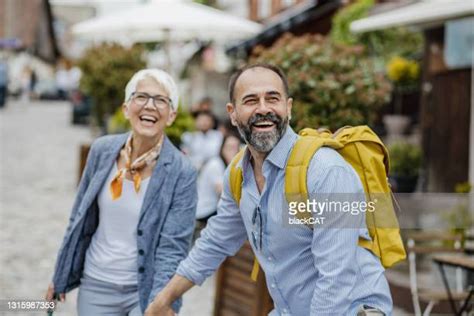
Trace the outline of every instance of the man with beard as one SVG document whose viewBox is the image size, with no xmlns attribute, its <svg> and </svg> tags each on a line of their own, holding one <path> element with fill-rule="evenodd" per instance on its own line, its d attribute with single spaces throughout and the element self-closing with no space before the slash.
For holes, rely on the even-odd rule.
<svg viewBox="0 0 474 316">
<path fill-rule="evenodd" d="M 234 255 L 248 238 L 265 275 L 269 291 L 276 307 L 269 315 L 291 315 L 295 316 L 324 315 L 390 315 L 392 311 L 392 301 L 382 265 L 376 256 L 358 245 L 359 237 L 370 238 L 364 224 L 362 229 L 325 229 L 315 226 L 313 230 L 305 226 L 293 227 L 284 226 L 282 216 L 286 206 L 283 202 L 285 187 L 285 170 L 289 154 L 298 137 L 288 124 L 293 101 L 289 96 L 287 79 L 279 68 L 266 64 L 249 65 L 234 74 L 230 81 L 229 88 L 230 102 L 226 105 L 233 125 L 237 126 L 248 147 L 238 165 L 242 170 L 243 181 L 240 201 L 235 201 L 229 185 L 229 167 L 226 172 L 224 181 L 225 185 L 218 207 L 218 214 L 211 219 L 187 258 L 180 263 L 175 275 L 164 289 L 155 298 L 145 315 L 174 315 L 170 304 L 195 284 L 199 285 L 216 270 L 226 257 Z M 307 173 L 307 186 L 309 193 L 338 193 L 363 194 L 363 188 L 357 173 L 334 149 L 320 148 L 313 157 Z"/>
</svg>

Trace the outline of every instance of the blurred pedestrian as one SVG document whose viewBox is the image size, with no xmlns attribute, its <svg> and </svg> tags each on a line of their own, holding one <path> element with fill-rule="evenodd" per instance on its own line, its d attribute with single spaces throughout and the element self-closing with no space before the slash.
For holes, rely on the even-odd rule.
<svg viewBox="0 0 474 316">
<path fill-rule="evenodd" d="M 197 185 L 198 191 L 198 201 L 196 215 L 197 219 L 205 223 L 207 219 L 216 214 L 217 210 L 217 203 L 222 192 L 224 173 L 226 168 L 240 149 L 241 143 L 239 135 L 236 133 L 229 133 L 223 140 L 219 155 L 208 160 L 199 173 Z"/>
<path fill-rule="evenodd" d="M 2 55 L 0 58 L 0 108 L 2 108 L 5 106 L 8 90 L 8 67 L 6 58 Z"/>
<path fill-rule="evenodd" d="M 213 116 L 214 122 L 212 129 L 217 129 L 219 125 L 219 121 L 216 115 L 214 114 L 213 109 L 214 103 L 211 97 L 205 96 L 207 97 L 202 98 L 198 103 L 194 104 L 191 108 L 191 114 L 195 119 L 199 113 L 202 112 L 209 112 Z"/>
<path fill-rule="evenodd" d="M 66 100 L 68 97 L 68 92 L 70 83 L 69 76 L 69 72 L 65 65 L 65 62 L 60 62 L 57 67 L 57 69 L 55 75 L 55 81 L 57 92 L 58 98 L 61 100 Z"/>
<path fill-rule="evenodd" d="M 182 143 L 181 148 L 184 153 L 188 155 L 196 169 L 200 170 L 207 161 L 212 158 L 218 156 L 221 147 L 223 136 L 221 132 L 213 129 L 215 122 L 214 117 L 210 111 L 202 111 L 197 112 L 195 122 L 197 131 L 193 132 L 185 132 L 182 136 Z"/>
<path fill-rule="evenodd" d="M 148 305 L 173 275 L 178 264 L 187 254 L 194 229 L 196 201 L 196 171 L 165 135 L 164 129 L 175 121 L 178 104 L 178 90 L 172 78 L 166 72 L 156 69 L 145 69 L 136 73 L 126 86 L 123 111 L 132 128 L 130 133 L 105 136 L 98 139 L 92 145 L 73 208 L 68 227 L 57 260 L 53 278 L 46 295 L 47 301 L 58 295 L 63 302 L 66 293 L 79 286 L 77 307 L 79 316 L 102 315 L 142 315 Z M 181 302 L 177 301 L 173 306 L 176 312 L 180 310 Z"/>
<path fill-rule="evenodd" d="M 191 107 L 191 113 L 195 115 L 196 114 L 201 111 L 208 111 L 212 112 L 213 108 L 213 99 L 207 96 L 203 98 L 197 103 L 195 104 Z"/>
<path fill-rule="evenodd" d="M 33 68 L 32 67 L 30 72 L 29 89 L 29 95 L 30 99 L 35 97 L 35 91 L 38 80 L 37 74 Z"/>
</svg>

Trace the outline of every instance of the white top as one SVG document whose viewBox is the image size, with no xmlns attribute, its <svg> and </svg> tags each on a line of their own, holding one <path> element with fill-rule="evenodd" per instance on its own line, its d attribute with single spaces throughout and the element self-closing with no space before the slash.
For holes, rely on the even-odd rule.
<svg viewBox="0 0 474 316">
<path fill-rule="evenodd" d="M 182 138 L 182 149 L 185 150 L 195 168 L 199 170 L 208 160 L 219 155 L 219 153 L 223 139 L 223 134 L 219 131 L 211 129 L 205 133 L 199 131 L 193 132 L 189 132 L 183 133 Z"/>
<path fill-rule="evenodd" d="M 149 178 L 142 180 L 140 191 L 136 193 L 134 187 L 133 181 L 124 178 L 122 193 L 121 197 L 113 202 L 109 188 L 111 182 L 117 171 L 117 167 L 115 163 L 98 197 L 99 215 L 99 223 L 86 254 L 84 273 L 86 275 L 102 281 L 123 285 L 132 285 L 137 284 L 137 245 L 136 234 L 140 211 L 148 184 Z"/>
<path fill-rule="evenodd" d="M 217 205 L 220 195 L 216 191 L 216 186 L 223 183 L 223 181 L 225 170 L 225 165 L 220 157 L 214 157 L 209 160 L 202 168 L 199 174 L 197 182 L 198 198 L 196 217 L 198 219 L 204 218 L 217 211 Z"/>
</svg>

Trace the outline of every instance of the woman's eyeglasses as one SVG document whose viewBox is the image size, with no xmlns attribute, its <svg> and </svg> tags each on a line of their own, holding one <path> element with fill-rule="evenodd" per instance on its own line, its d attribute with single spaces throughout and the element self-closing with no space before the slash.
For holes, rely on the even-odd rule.
<svg viewBox="0 0 474 316">
<path fill-rule="evenodd" d="M 172 104 L 171 99 L 165 96 L 160 95 L 156 95 L 152 96 L 146 93 L 138 92 L 133 92 L 131 98 L 135 104 L 141 107 L 143 107 L 148 103 L 149 99 L 152 99 L 154 107 L 161 110 L 165 109 L 171 105 Z"/>
</svg>

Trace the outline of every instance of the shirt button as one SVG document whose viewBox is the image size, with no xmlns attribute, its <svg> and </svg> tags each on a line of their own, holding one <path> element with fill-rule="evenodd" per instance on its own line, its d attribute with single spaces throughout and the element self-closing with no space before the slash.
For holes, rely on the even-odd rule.
<svg viewBox="0 0 474 316">
<path fill-rule="evenodd" d="M 144 250 L 142 249 L 141 248 L 138 252 L 139 255 L 144 255 Z"/>
<path fill-rule="evenodd" d="M 143 267 L 139 267 L 138 271 L 139 273 L 143 273 L 145 270 L 145 268 Z"/>
<path fill-rule="evenodd" d="M 137 235 L 140 236 L 144 235 L 143 234 L 143 231 L 139 229 L 137 231 Z"/>
<path fill-rule="evenodd" d="M 271 261 L 272 261 L 272 257 L 268 257 L 268 260 Z"/>
<path fill-rule="evenodd" d="M 274 284 L 273 282 L 271 285 L 272 288 L 275 288 L 276 286 L 275 282 Z"/>
<path fill-rule="evenodd" d="M 288 313 L 288 310 L 287 309 L 283 309 L 283 313 Z"/>
</svg>

